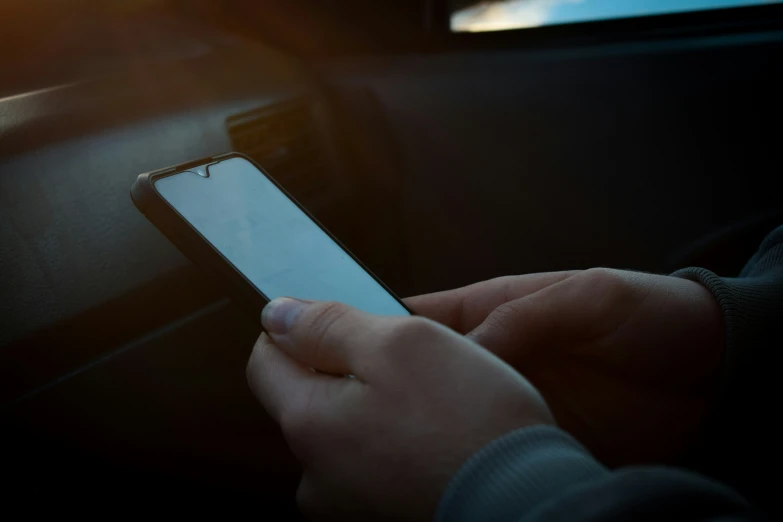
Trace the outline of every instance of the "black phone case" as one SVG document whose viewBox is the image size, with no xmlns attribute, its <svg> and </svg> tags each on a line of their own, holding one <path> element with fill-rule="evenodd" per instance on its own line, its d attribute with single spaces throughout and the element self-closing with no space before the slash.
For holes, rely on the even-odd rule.
<svg viewBox="0 0 783 522">
<path fill-rule="evenodd" d="M 240 157 L 250 162 L 273 183 L 375 280 L 407 310 L 412 313 L 408 307 L 376 276 L 271 176 L 252 159 L 240 153 L 235 152 L 208 157 L 147 173 L 140 174 L 131 187 L 131 199 L 139 211 L 143 214 L 186 256 L 195 264 L 204 268 L 216 278 L 219 284 L 225 287 L 228 296 L 259 321 L 261 310 L 269 301 L 268 297 L 255 287 L 251 282 L 164 199 L 160 196 L 155 187 L 155 181 L 164 177 L 176 174 L 193 167 L 236 157 Z"/>
</svg>

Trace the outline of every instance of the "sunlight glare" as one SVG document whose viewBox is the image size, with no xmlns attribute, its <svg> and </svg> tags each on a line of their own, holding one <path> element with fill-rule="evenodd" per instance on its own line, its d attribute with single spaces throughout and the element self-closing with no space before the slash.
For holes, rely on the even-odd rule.
<svg viewBox="0 0 783 522">
<path fill-rule="evenodd" d="M 536 27 L 548 24 L 550 11 L 559 4 L 571 4 L 580 3 L 585 0 L 510 0 L 485 2 L 459 11 L 452 16 L 451 27 L 453 31 L 464 32 L 479 32 Z"/>
</svg>

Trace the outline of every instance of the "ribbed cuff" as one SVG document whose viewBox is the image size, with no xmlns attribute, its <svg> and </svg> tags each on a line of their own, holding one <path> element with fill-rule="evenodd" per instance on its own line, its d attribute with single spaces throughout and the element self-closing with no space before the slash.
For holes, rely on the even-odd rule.
<svg viewBox="0 0 783 522">
<path fill-rule="evenodd" d="M 716 300 L 722 312 L 724 325 L 726 349 L 724 355 L 721 384 L 722 394 L 726 393 L 725 388 L 737 378 L 737 374 L 743 373 L 749 357 L 756 357 L 766 341 L 775 337 L 768 333 L 772 323 L 776 323 L 781 316 L 781 299 L 783 295 L 780 279 L 772 274 L 754 277 L 734 278 L 722 278 L 703 268 L 687 268 L 673 273 L 672 276 L 679 277 L 699 283 L 708 289 Z"/>
<path fill-rule="evenodd" d="M 569 488 L 606 475 L 610 472 L 600 464 L 578 443 L 563 431 L 548 425 L 517 430 L 497 439 L 480 450 L 467 461 L 453 478 L 441 500 L 436 520 L 447 522 L 493 522 L 518 521 L 529 511 Z"/>
<path fill-rule="evenodd" d="M 769 461 L 768 447 L 775 447 L 780 431 L 765 422 L 770 410 L 765 398 L 773 396 L 778 378 L 777 353 L 783 333 L 783 276 L 781 245 L 761 251 L 743 272 L 744 278 L 721 278 L 704 268 L 688 268 L 671 274 L 700 283 L 712 293 L 722 310 L 726 344 L 719 388 L 710 413 L 704 424 L 701 437 L 690 450 L 684 464 L 690 468 L 737 487 L 744 495 L 765 497 L 770 486 L 766 481 L 756 478 L 754 463 Z M 735 448 L 727 452 L 725 448 Z"/>
</svg>

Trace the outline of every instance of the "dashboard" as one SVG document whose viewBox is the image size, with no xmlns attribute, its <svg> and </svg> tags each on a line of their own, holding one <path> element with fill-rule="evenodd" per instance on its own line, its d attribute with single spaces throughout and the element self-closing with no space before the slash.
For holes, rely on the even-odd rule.
<svg viewBox="0 0 783 522">
<path fill-rule="evenodd" d="M 319 95 L 295 63 L 272 51 L 257 47 L 251 50 L 228 47 L 181 62 L 17 95 L 0 99 L 0 110 L 4 115 L 0 132 L 0 217 L 3 239 L 0 254 L 2 294 L 16 296 L 0 304 L 0 345 L 5 346 L 36 332 L 115 300 L 152 281 L 186 269 L 189 263 L 130 204 L 128 189 L 137 174 L 188 160 L 249 146 L 232 141 L 230 124 L 245 113 L 273 108 L 295 99 L 307 104 L 306 111 L 313 111 Z M 338 171 L 326 165 L 317 165 L 320 188 L 308 201 L 316 210 L 326 201 L 334 201 L 343 185 L 328 176 Z M 301 153 L 285 142 L 270 151 L 278 155 Z M 312 136 L 310 146 L 324 150 L 323 135 Z M 143 312 L 129 307 L 127 314 Z"/>
<path fill-rule="evenodd" d="M 333 142 L 328 137 L 331 123 L 322 89 L 296 60 L 253 42 L 238 41 L 193 29 L 163 60 L 144 61 L 117 70 L 101 68 L 86 78 L 0 97 L 0 296 L 0 403 L 3 435 L 25 470 L 45 447 L 60 447 L 57 456 L 90 454 L 103 463 L 226 484 L 226 476 L 241 489 L 269 489 L 256 472 L 260 466 L 278 487 L 291 485 L 280 477 L 296 477 L 297 469 L 277 431 L 250 397 L 244 378 L 244 365 L 258 331 L 257 318 L 246 317 L 132 205 L 128 190 L 138 174 L 197 158 L 237 150 L 258 160 L 323 221 L 333 221 L 352 196 L 345 169 L 339 168 Z M 213 463 L 195 470 L 190 463 L 205 460 Z"/>
</svg>

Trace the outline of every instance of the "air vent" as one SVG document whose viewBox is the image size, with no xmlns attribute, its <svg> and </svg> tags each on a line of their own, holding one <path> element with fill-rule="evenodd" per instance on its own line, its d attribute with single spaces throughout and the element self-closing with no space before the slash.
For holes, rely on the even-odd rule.
<svg viewBox="0 0 783 522">
<path fill-rule="evenodd" d="M 320 145 L 311 105 L 308 100 L 296 100 L 276 104 L 228 117 L 226 124 L 235 151 L 240 152 L 252 158 L 263 167 L 279 182 L 297 198 L 322 190 L 328 182 L 328 167 Z"/>
</svg>

